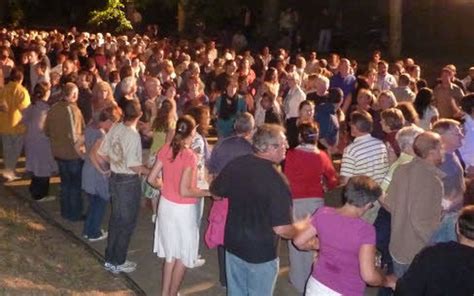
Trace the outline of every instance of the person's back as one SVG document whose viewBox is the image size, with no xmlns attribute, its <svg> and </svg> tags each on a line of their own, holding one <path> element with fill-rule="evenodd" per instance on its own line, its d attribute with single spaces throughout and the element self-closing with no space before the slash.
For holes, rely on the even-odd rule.
<svg viewBox="0 0 474 296">
<path fill-rule="evenodd" d="M 431 296 L 444 295 L 473 295 L 474 291 L 474 248 L 451 241 L 426 248 L 419 253 L 413 261 L 412 266 L 404 276 L 397 283 L 395 294 L 399 296 L 406 295 L 427 295 Z"/>
<path fill-rule="evenodd" d="M 317 261 L 314 266 L 312 275 L 319 281 L 344 295 L 362 295 L 365 288 L 365 284 L 360 275 L 359 256 L 359 250 L 362 245 L 367 244 L 375 245 L 375 231 L 374 227 L 360 218 L 349 217 L 338 214 L 335 208 L 323 207 L 316 212 L 313 218 L 312 223 L 317 230 L 320 243 L 320 251 Z"/>
</svg>

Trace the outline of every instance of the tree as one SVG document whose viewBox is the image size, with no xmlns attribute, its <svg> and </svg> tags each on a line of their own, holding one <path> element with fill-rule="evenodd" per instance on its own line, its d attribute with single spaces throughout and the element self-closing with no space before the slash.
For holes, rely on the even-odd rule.
<svg viewBox="0 0 474 296">
<path fill-rule="evenodd" d="M 392 58 L 397 58 L 401 55 L 402 41 L 402 0 L 390 0 L 389 9 L 390 21 L 390 25 L 389 44 L 390 54 Z"/>
<path fill-rule="evenodd" d="M 101 10 L 95 10 L 90 13 L 89 23 L 98 26 L 108 23 L 112 22 L 116 22 L 118 26 L 117 26 L 116 30 L 117 32 L 133 29 L 131 22 L 126 18 L 125 10 L 124 12 L 125 6 L 121 0 L 108 0 L 107 5 Z"/>
</svg>

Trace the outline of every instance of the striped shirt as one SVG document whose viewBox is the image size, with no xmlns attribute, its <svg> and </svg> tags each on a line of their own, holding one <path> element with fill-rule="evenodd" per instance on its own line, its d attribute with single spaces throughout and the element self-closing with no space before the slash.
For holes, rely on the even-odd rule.
<svg viewBox="0 0 474 296">
<path fill-rule="evenodd" d="M 341 170 L 340 175 L 349 178 L 358 175 L 364 175 L 370 177 L 380 184 L 382 183 L 383 179 L 389 168 L 388 153 L 385 145 L 382 141 L 372 137 L 369 133 L 368 135 L 361 136 L 354 139 L 353 143 L 345 148 L 341 164 Z"/>
</svg>

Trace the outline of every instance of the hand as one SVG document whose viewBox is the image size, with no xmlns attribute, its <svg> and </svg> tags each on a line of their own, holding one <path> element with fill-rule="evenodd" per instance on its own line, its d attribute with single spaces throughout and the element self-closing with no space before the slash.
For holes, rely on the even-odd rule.
<svg viewBox="0 0 474 296">
<path fill-rule="evenodd" d="M 391 275 L 386 275 L 385 278 L 384 287 L 390 288 L 394 290 L 395 290 L 397 281 L 399 279 L 393 274 L 389 274 Z"/>
</svg>

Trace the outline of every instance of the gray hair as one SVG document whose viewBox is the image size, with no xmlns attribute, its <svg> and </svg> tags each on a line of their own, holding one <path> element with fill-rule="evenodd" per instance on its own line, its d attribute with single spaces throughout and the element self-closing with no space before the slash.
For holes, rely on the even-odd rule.
<svg viewBox="0 0 474 296">
<path fill-rule="evenodd" d="M 268 151 L 271 146 L 278 144 L 280 136 L 284 133 L 285 129 L 281 126 L 276 124 L 262 124 L 257 130 L 253 136 L 252 141 L 252 145 L 255 152 L 259 153 L 263 153 Z"/>
<path fill-rule="evenodd" d="M 396 133 L 396 140 L 402 152 L 407 150 L 405 149 L 412 148 L 416 137 L 425 131 L 421 128 L 416 126 L 409 126 L 401 129 Z"/>
<path fill-rule="evenodd" d="M 250 132 L 254 129 L 255 125 L 255 122 L 253 117 L 250 113 L 246 112 L 243 112 L 238 115 L 235 121 L 234 125 L 234 129 L 236 134 L 245 134 Z"/>
<path fill-rule="evenodd" d="M 350 178 L 347 183 L 344 190 L 344 196 L 348 204 L 361 208 L 365 206 L 370 203 L 375 202 L 382 194 L 382 190 L 379 184 L 369 177 L 361 175 L 362 176 L 355 176 Z"/>
<path fill-rule="evenodd" d="M 137 81 L 135 77 L 131 76 L 130 76 L 123 79 L 121 85 L 121 91 L 125 94 L 129 94 L 134 86 L 136 85 Z"/>
</svg>

